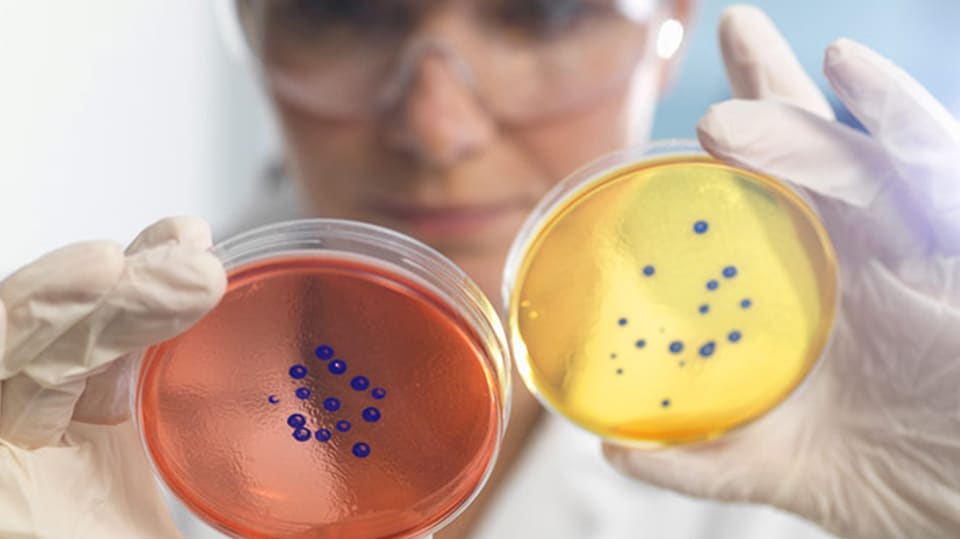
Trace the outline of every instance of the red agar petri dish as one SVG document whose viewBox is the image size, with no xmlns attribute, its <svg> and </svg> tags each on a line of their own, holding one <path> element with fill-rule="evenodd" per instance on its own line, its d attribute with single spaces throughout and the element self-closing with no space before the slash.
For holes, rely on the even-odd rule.
<svg viewBox="0 0 960 539">
<path fill-rule="evenodd" d="M 156 471 L 172 492 L 198 516 L 225 533 L 243 538 L 393 538 L 426 536 L 459 514 L 480 490 L 490 472 L 505 429 L 509 399 L 509 358 L 502 328 L 495 313 L 477 286 L 449 261 L 416 241 L 379 227 L 342 221 L 309 220 L 278 224 L 246 233 L 213 248 L 228 269 L 228 289 L 220 304 L 187 333 L 144 352 L 137 381 L 135 409 L 142 440 Z"/>
</svg>

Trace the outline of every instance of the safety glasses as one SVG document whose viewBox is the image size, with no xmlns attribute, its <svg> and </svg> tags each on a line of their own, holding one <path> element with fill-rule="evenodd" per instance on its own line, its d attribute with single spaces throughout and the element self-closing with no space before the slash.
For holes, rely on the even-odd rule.
<svg viewBox="0 0 960 539">
<path fill-rule="evenodd" d="M 245 35 L 260 64 L 267 86 L 279 98 L 316 114 L 347 118 L 380 114 L 396 106 L 415 85 L 425 61 L 442 62 L 446 70 L 474 92 L 479 103 L 499 120 L 523 122 L 575 109 L 626 85 L 637 67 L 652 54 L 660 15 L 660 0 L 276 0 L 238 0 L 237 9 Z"/>
</svg>

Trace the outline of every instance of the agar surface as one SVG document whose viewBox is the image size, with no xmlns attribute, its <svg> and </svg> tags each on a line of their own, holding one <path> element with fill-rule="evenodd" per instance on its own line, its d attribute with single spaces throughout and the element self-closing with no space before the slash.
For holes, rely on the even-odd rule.
<svg viewBox="0 0 960 539">
<path fill-rule="evenodd" d="M 139 407 L 145 443 L 160 475 L 179 499 L 211 523 L 235 536 L 309 539 L 320 529 L 327 535 L 349 537 L 424 536 L 432 525 L 455 513 L 481 484 L 493 461 L 503 428 L 503 389 L 484 341 L 443 295 L 391 271 L 392 266 L 333 256 L 296 255 L 259 260 L 229 273 L 228 289 L 219 305 L 190 331 L 148 350 L 141 370 Z"/>
<path fill-rule="evenodd" d="M 699 346 L 698 353 L 700 358 L 705 360 L 713 356 L 717 349 L 717 342 L 712 339 Z M 737 267 L 733 265 L 727 265 L 720 272 L 724 279 L 734 279 L 738 273 Z M 710 228 L 706 220 L 698 220 L 692 227 L 697 234 L 706 234 Z M 684 345 L 682 340 L 675 340 L 669 344 L 668 350 L 672 354 L 679 354 L 683 352 Z M 728 338 L 731 344 L 739 342 L 741 335 L 739 331 L 729 331 Z M 707 286 L 708 291 L 716 290 L 719 286 L 719 281 L 715 279 L 709 279 Z M 655 272 L 654 266 L 647 264 L 643 270 L 643 274 L 648 277 L 653 276 Z M 698 312 L 703 315 L 707 315 L 710 309 L 708 303 L 704 303 L 699 306 Z M 739 303 L 742 309 L 748 309 L 752 304 L 751 299 L 745 298 Z M 644 348 L 646 344 L 646 339 L 636 339 L 635 348 Z M 615 323 L 621 327 L 626 326 L 627 318 L 621 317 Z M 666 398 L 661 401 L 661 406 L 667 409 L 670 405 L 670 399 Z M 625 370 L 621 367 L 616 367 L 616 375 L 622 375 Z M 686 361 L 682 360 L 677 363 L 678 368 L 686 367 Z M 610 354 L 612 359 L 617 358 L 616 352 Z"/>
<path fill-rule="evenodd" d="M 707 159 L 687 158 L 638 165 L 611 172 L 568 196 L 543 219 L 524 256 L 510 300 L 510 323 L 525 381 L 554 409 L 591 431 L 609 438 L 667 443 L 712 438 L 765 413 L 789 395 L 817 360 L 833 322 L 836 294 L 836 264 L 828 236 L 801 199 L 773 180 Z"/>
<path fill-rule="evenodd" d="M 326 443 L 333 439 L 334 431 L 324 425 L 308 425 L 307 417 L 298 411 L 290 414 L 285 421 L 292 430 L 291 435 L 297 442 L 306 442 L 314 438 L 319 442 Z M 347 363 L 341 359 L 335 359 L 327 364 L 327 370 L 333 377 L 331 382 L 321 384 L 332 389 L 338 378 L 349 370 Z M 383 415 L 377 406 L 366 406 L 360 414 L 363 422 L 369 424 L 378 423 Z M 310 367 L 302 364 L 294 364 L 288 371 L 290 378 L 302 382 L 311 372 Z M 334 395 L 322 399 L 322 408 L 328 412 L 334 413 L 341 411 L 343 405 L 342 400 Z M 357 375 L 350 379 L 349 389 L 356 392 L 366 391 L 370 385 L 369 377 Z M 371 453 L 371 448 L 369 444 L 361 440 L 353 443 L 351 453 L 358 458 L 367 458 Z M 317 347 L 314 354 L 317 360 L 325 362 L 334 358 L 335 352 L 331 346 L 324 344 Z M 346 418 L 336 420 L 332 427 L 337 432 L 345 434 L 352 430 L 353 424 Z M 311 389 L 303 386 L 295 389 L 294 394 L 297 400 L 309 401 L 314 393 Z M 376 387 L 370 391 L 370 398 L 379 401 L 387 397 L 385 388 Z M 280 401 L 274 393 L 267 398 L 270 404 L 277 405 Z M 318 365 L 314 370 L 317 377 L 323 376 L 323 369 Z"/>
</svg>

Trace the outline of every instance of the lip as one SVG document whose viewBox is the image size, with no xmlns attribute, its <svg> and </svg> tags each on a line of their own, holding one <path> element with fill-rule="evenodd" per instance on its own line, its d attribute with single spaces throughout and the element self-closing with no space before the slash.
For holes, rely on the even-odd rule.
<svg viewBox="0 0 960 539">
<path fill-rule="evenodd" d="M 389 201 L 379 201 L 370 205 L 375 211 L 400 227 L 418 236 L 443 238 L 468 236 L 488 232 L 497 225 L 529 209 L 527 204 L 521 201 L 508 201 L 479 204 L 449 204 L 441 205 L 408 203 Z"/>
</svg>

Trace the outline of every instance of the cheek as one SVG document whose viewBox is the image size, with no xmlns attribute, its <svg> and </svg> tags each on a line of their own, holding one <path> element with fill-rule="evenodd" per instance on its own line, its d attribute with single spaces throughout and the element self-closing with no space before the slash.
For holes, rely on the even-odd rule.
<svg viewBox="0 0 960 539">
<path fill-rule="evenodd" d="M 359 185 L 350 178 L 356 178 L 362 169 L 363 164 L 374 158 L 371 154 L 374 144 L 371 140 L 371 130 L 356 122 L 322 120 L 280 105 L 276 108 L 280 117 L 286 144 L 287 159 L 294 180 L 300 183 L 307 197 L 308 210 L 314 214 L 332 217 L 350 217 L 356 213 Z"/>
<path fill-rule="evenodd" d="M 625 127 L 626 97 L 625 93 L 609 97 L 574 115 L 565 116 L 539 126 L 525 129 L 518 139 L 522 141 L 531 157 L 535 159 L 553 182 L 558 182 L 578 168 L 606 154 L 623 148 L 627 142 L 627 135 Z"/>
<path fill-rule="evenodd" d="M 372 172 L 390 170 L 397 178 L 409 172 L 409 159 L 401 159 L 396 152 L 386 151 L 378 139 L 376 126 L 365 122 L 335 121 L 310 115 L 277 101 L 276 108 L 280 117 L 287 146 L 287 156 L 292 175 L 306 195 L 306 210 L 312 215 L 343 218 L 370 219 L 361 203 L 364 188 L 384 187 Z M 503 129 L 500 136 L 474 162 L 460 166 L 450 175 L 469 177 L 479 174 L 513 178 L 524 186 L 513 185 L 509 190 L 543 193 L 552 184 L 558 182 L 578 168 L 600 156 L 623 147 L 626 141 L 625 125 L 626 95 L 625 91 L 594 103 L 588 108 L 536 124 Z"/>
</svg>

